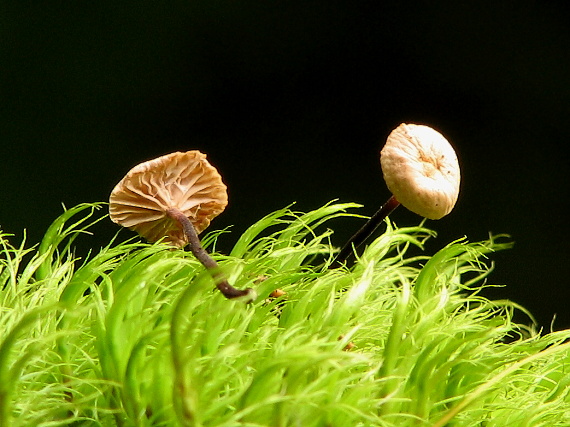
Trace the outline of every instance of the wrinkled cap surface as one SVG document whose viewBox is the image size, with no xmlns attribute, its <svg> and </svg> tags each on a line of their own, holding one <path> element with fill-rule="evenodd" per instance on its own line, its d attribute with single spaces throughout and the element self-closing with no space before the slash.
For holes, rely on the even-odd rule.
<svg viewBox="0 0 570 427">
<path fill-rule="evenodd" d="M 110 218 L 116 223 L 135 231 L 151 243 L 164 238 L 165 242 L 181 247 L 187 245 L 187 240 L 180 226 L 166 214 L 167 209 L 176 208 L 189 218 L 198 233 L 207 228 L 211 220 L 224 210 L 228 202 L 227 189 L 219 173 L 206 159 L 206 155 L 198 151 L 176 152 L 137 165 L 115 186 L 110 197 Z"/>
<path fill-rule="evenodd" d="M 417 214 L 430 219 L 439 219 L 448 214 L 453 208 L 458 198 L 460 182 L 460 170 L 456 154 L 452 146 L 440 133 L 425 125 L 407 124 L 403 123 L 391 132 L 381 152 L 380 160 L 384 178 L 389 189 L 397 200 L 408 209 Z"/>
</svg>

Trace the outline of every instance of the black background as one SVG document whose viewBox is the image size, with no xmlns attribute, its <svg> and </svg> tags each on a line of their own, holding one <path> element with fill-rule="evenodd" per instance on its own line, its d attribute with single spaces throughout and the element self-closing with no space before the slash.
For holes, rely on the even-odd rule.
<svg viewBox="0 0 570 427">
<path fill-rule="evenodd" d="M 556 313 L 555 329 L 570 327 L 567 222 L 570 91 L 570 18 L 564 1 L 391 2 L 285 1 L 218 1 L 102 2 L 70 1 L 30 2 L 25 0 L 0 3 L 0 227 L 20 240 L 25 227 L 30 245 L 38 241 L 49 224 L 62 210 L 61 203 L 69 207 L 81 202 L 106 201 L 113 186 L 136 163 L 177 150 L 201 149 L 221 172 L 229 188 L 230 206 L 213 224 L 216 229 L 232 225 L 233 233 L 222 237 L 217 248 L 227 250 L 246 227 L 265 214 L 294 202 L 299 210 L 308 211 L 334 199 L 363 203 L 362 214 L 371 214 L 390 196 L 381 176 L 378 153 L 389 131 L 402 122 L 430 124 L 449 138 L 459 154 L 463 176 L 461 195 L 455 210 L 442 220 L 427 223 L 440 234 L 426 246 L 429 254 L 465 234 L 471 241 L 486 239 L 489 232 L 511 234 L 516 248 L 491 256 L 497 265 L 489 281 L 508 286 L 487 292 L 492 297 L 509 298 L 529 308 L 547 330 Z M 96 236 L 82 238 L 81 245 L 99 247 L 118 230 L 107 220 L 96 228 Z M 362 223 L 355 219 L 336 221 L 334 243 L 339 245 Z M 401 207 L 391 217 L 400 226 L 418 224 L 418 217 Z"/>
</svg>

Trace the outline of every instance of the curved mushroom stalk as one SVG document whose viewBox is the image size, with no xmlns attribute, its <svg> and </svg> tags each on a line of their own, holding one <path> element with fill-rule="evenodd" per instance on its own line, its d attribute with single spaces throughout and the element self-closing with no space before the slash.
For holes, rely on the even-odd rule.
<svg viewBox="0 0 570 427">
<path fill-rule="evenodd" d="M 137 165 L 116 185 L 111 194 L 109 207 L 111 220 L 136 232 L 150 242 L 162 241 L 181 248 L 189 244 L 192 252 L 211 274 L 218 288 L 227 299 L 248 296 L 247 300 L 252 301 L 255 297 L 252 289 L 238 290 L 230 285 L 216 263 L 201 245 L 198 234 L 208 227 L 210 221 L 224 210 L 228 202 L 227 189 L 219 173 L 206 159 L 206 155 L 196 150 L 185 152 L 175 152 Z"/>
<path fill-rule="evenodd" d="M 182 228 L 189 243 L 191 252 L 210 272 L 215 282 L 216 286 L 226 298 L 230 299 L 248 296 L 247 300 L 250 302 L 256 297 L 253 289 L 249 288 L 242 290 L 237 289 L 229 284 L 223 273 L 219 272 L 219 267 L 217 263 L 202 246 L 200 240 L 196 231 L 190 220 L 181 212 L 177 209 L 171 208 L 166 211 L 167 215 L 178 223 Z"/>
<path fill-rule="evenodd" d="M 403 123 L 390 133 L 380 155 L 380 160 L 384 178 L 389 189 L 393 194 L 390 198 L 343 247 L 331 266 L 341 266 L 358 246 L 362 244 L 394 209 L 401 204 L 414 213 L 429 219 L 439 219 L 451 212 L 458 198 L 460 183 L 460 170 L 456 153 L 450 143 L 438 132 L 428 126 Z"/>
</svg>

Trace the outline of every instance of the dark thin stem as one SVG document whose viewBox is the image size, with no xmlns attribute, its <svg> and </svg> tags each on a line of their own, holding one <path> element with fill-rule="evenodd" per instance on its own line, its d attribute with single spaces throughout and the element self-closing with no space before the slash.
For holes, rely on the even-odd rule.
<svg viewBox="0 0 570 427">
<path fill-rule="evenodd" d="M 331 265 L 331 267 L 339 267 L 353 254 L 355 249 L 359 247 L 379 226 L 386 217 L 400 205 L 400 204 L 393 195 L 388 200 L 347 242 L 343 247 Z"/>
<path fill-rule="evenodd" d="M 230 285 L 224 275 L 219 269 L 218 263 L 213 259 L 203 247 L 196 231 L 190 220 L 181 212 L 177 209 L 171 208 L 166 211 L 168 216 L 176 221 L 182 228 L 189 242 L 191 252 L 209 271 L 213 278 L 217 287 L 227 299 L 231 299 L 253 294 L 253 290 L 249 288 L 242 290 L 237 289 Z"/>
</svg>

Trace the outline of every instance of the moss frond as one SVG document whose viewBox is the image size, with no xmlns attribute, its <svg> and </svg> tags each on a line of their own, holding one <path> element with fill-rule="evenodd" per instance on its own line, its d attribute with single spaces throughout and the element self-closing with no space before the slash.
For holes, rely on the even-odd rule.
<svg viewBox="0 0 570 427">
<path fill-rule="evenodd" d="M 227 300 L 216 291 L 210 276 L 189 252 L 132 241 L 113 243 L 81 260 L 74 255 L 73 241 L 104 216 L 97 216 L 100 204 L 83 204 L 65 211 L 50 227 L 38 248 L 11 245 L 9 235 L 0 235 L 0 396 L 0 426 L 118 425 L 123 426 L 440 426 L 569 425 L 570 417 L 569 330 L 540 335 L 533 328 L 513 321 L 514 312 L 524 310 L 513 302 L 488 300 L 482 291 L 492 266 L 487 257 L 512 245 L 506 236 L 494 236 L 482 242 L 455 241 L 434 254 L 408 255 L 411 246 L 423 251 L 424 241 L 436 234 L 423 225 L 400 228 L 386 220 L 385 231 L 370 243 L 352 267 L 330 268 L 336 249 L 331 244 L 327 221 L 340 216 L 350 217 L 359 205 L 332 203 L 306 214 L 286 208 L 265 216 L 241 235 L 229 255 L 215 253 L 215 244 L 228 230 L 215 231 L 204 237 L 220 267 L 237 288 L 253 287 L 260 297 L 250 305 Z"/>
</svg>

